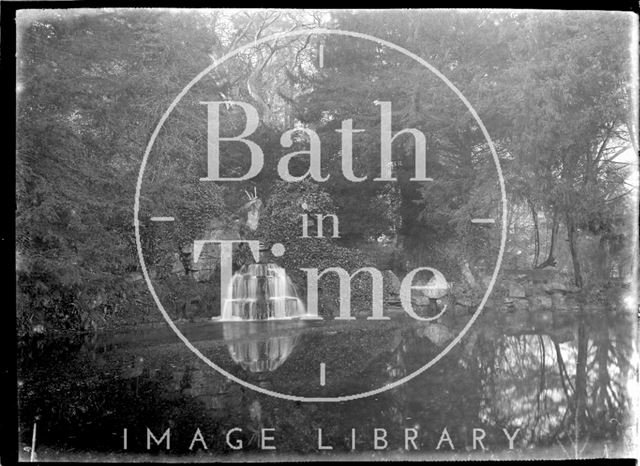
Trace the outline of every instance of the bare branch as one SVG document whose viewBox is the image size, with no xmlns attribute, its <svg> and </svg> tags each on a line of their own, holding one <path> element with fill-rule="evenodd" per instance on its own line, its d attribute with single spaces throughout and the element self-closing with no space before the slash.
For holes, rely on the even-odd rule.
<svg viewBox="0 0 640 466">
<path fill-rule="evenodd" d="M 253 18 L 252 18 L 247 14 L 246 13 L 247 17 L 251 20 L 249 22 L 243 30 L 238 34 L 236 36 L 233 40 L 229 47 L 227 48 L 227 52 L 233 50 L 240 39 L 244 38 L 246 34 L 250 28 L 253 24 Z"/>
<path fill-rule="evenodd" d="M 615 197 L 611 199 L 606 199 L 602 202 L 607 203 L 613 202 L 626 196 L 635 190 L 633 187 L 628 190 L 620 195 Z"/>
</svg>

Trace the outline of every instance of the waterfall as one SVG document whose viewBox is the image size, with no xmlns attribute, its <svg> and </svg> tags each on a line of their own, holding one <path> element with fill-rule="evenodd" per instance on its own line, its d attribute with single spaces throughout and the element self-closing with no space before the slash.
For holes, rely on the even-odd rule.
<svg viewBox="0 0 640 466">
<path fill-rule="evenodd" d="M 306 310 L 302 301 L 298 298 L 295 287 L 287 275 L 284 269 L 274 264 L 257 264 L 244 265 L 233 277 L 227 289 L 221 320 L 226 321 L 269 320 L 298 318 L 306 314 Z"/>
</svg>

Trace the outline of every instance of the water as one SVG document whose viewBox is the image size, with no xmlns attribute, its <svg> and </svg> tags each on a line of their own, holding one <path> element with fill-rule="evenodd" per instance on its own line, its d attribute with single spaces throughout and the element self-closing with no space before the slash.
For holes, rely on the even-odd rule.
<svg viewBox="0 0 640 466">
<path fill-rule="evenodd" d="M 301 300 L 299 299 L 294 286 L 284 269 L 274 264 L 250 264 L 242 267 L 239 272 L 234 274 L 228 288 L 227 292 L 221 320 L 225 321 L 244 320 L 268 320 L 297 318 L 306 314 L 305 307 Z"/>
<path fill-rule="evenodd" d="M 223 329 L 223 337 L 228 343 L 229 352 L 233 361 L 249 372 L 265 372 L 274 371 L 284 363 L 291 354 L 298 341 L 298 335 L 280 335 L 264 337 L 269 330 L 263 329 L 261 325 L 253 322 L 225 325 Z"/>
<path fill-rule="evenodd" d="M 242 387 L 215 372 L 188 350 L 169 329 L 21 341 L 19 349 L 19 386 L 20 446 L 22 457 L 28 459 L 33 422 L 38 422 L 36 451 L 39 459 L 114 460 L 188 456 L 188 461 L 210 461 L 214 457 L 233 459 L 281 459 L 301 455 L 309 459 L 322 455 L 353 458 L 433 458 L 437 459 L 498 458 L 555 458 L 629 455 L 629 441 L 634 435 L 629 386 L 636 380 L 636 321 L 601 308 L 599 312 L 554 316 L 555 325 L 513 326 L 487 312 L 474 325 L 468 335 L 431 369 L 400 387 L 366 399 L 339 403 L 301 403 L 276 399 Z M 333 396 L 358 393 L 388 384 L 416 370 L 444 347 L 431 326 L 395 316 L 392 321 L 324 321 L 208 322 L 181 325 L 184 333 L 203 354 L 234 375 L 257 386 L 277 392 L 307 396 Z M 159 439 L 166 429 L 171 429 L 170 449 L 153 445 L 147 450 L 147 428 Z M 387 448 L 375 450 L 376 429 L 385 429 Z M 406 433 L 416 433 L 416 451 L 405 450 Z M 261 449 L 263 429 L 268 429 L 266 445 L 275 445 L 276 451 Z M 319 364 L 326 364 L 326 385 L 320 386 Z M 190 449 L 196 431 L 200 429 L 208 450 L 199 441 Z M 483 429 L 482 448 L 473 441 L 475 429 Z M 318 429 L 322 429 L 322 446 L 332 445 L 333 450 L 318 450 Z M 231 443 L 242 441 L 242 449 L 232 449 L 225 440 L 231 430 Z M 446 441 L 437 448 L 445 427 L 455 450 Z M 512 451 L 503 429 L 512 436 L 518 430 Z M 122 441 L 127 428 L 127 450 Z"/>
</svg>

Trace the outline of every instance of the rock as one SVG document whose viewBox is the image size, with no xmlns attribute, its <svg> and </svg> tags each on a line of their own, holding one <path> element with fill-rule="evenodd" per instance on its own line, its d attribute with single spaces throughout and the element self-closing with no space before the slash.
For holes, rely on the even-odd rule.
<svg viewBox="0 0 640 466">
<path fill-rule="evenodd" d="M 516 299 L 513 304 L 516 311 L 522 311 L 526 312 L 529 310 L 530 306 L 528 300 L 524 299 Z"/>
<path fill-rule="evenodd" d="M 459 282 L 451 282 L 450 285 L 451 294 L 455 296 L 460 298 L 464 298 L 467 294 L 468 292 L 468 288 L 464 285 Z"/>
<path fill-rule="evenodd" d="M 434 322 L 443 325 L 448 328 L 456 328 L 459 322 L 466 320 L 466 316 L 462 317 L 458 317 L 452 312 L 447 311 Z"/>
<path fill-rule="evenodd" d="M 467 355 L 472 355 L 476 349 L 476 345 L 478 338 L 478 334 L 477 332 L 473 332 L 468 335 L 464 344 L 464 350 Z"/>
<path fill-rule="evenodd" d="M 558 292 L 554 292 L 551 297 L 551 299 L 553 304 L 553 308 L 558 309 L 566 309 L 567 305 L 566 304 L 565 295 L 562 293 Z"/>
<path fill-rule="evenodd" d="M 197 391 L 192 388 L 185 388 L 181 390 L 182 395 L 189 397 L 194 397 L 197 395 Z"/>
<path fill-rule="evenodd" d="M 187 319 L 191 321 L 196 317 L 203 314 L 203 304 L 201 296 L 191 296 L 182 303 L 179 310 L 179 318 Z"/>
<path fill-rule="evenodd" d="M 523 325 L 529 324 L 530 314 L 527 310 L 521 309 L 516 311 L 514 315 L 514 320 Z"/>
<path fill-rule="evenodd" d="M 469 307 L 473 307 L 474 304 L 473 303 L 470 299 L 466 298 L 459 298 L 461 299 L 456 299 L 456 303 L 462 306 Z"/>
<path fill-rule="evenodd" d="M 455 316 L 466 316 L 469 312 L 468 308 L 459 304 L 455 304 L 453 311 Z"/>
<path fill-rule="evenodd" d="M 542 269 L 536 269 L 532 270 L 528 273 L 529 277 L 532 282 L 548 282 L 554 279 L 557 275 L 557 270 L 552 268 L 544 268 Z"/>
<path fill-rule="evenodd" d="M 524 287 L 526 296 L 534 296 L 540 294 L 544 292 L 543 288 L 537 285 L 529 284 L 525 284 Z"/>
<path fill-rule="evenodd" d="M 554 325 L 558 327 L 561 326 L 572 326 L 575 322 L 575 314 L 570 311 L 565 310 L 563 311 L 554 313 Z"/>
<path fill-rule="evenodd" d="M 480 330 L 480 331 L 482 335 L 483 339 L 488 341 L 495 340 L 501 335 L 495 327 L 491 326 Z"/>
<path fill-rule="evenodd" d="M 556 291 L 565 293 L 569 291 L 566 285 L 563 284 L 558 282 L 553 282 L 549 284 L 548 283 L 547 288 L 552 292 L 556 292 Z"/>
<path fill-rule="evenodd" d="M 144 278 L 142 274 L 138 272 L 132 272 L 128 274 L 127 275 L 125 280 L 130 283 L 132 283 L 143 280 L 143 278 Z"/>
<path fill-rule="evenodd" d="M 436 323 L 432 323 L 426 325 L 418 330 L 418 335 L 426 338 L 430 340 L 434 345 L 439 346 L 443 346 L 447 342 L 453 338 L 454 336 L 446 326 L 441 324 Z"/>
<path fill-rule="evenodd" d="M 225 235 L 225 231 L 224 230 L 220 228 L 221 229 L 212 229 L 206 232 L 205 231 L 205 235 L 204 239 L 207 240 L 215 240 L 221 238 Z"/>
<path fill-rule="evenodd" d="M 480 279 L 484 287 L 488 287 L 490 284 L 491 280 L 491 276 L 487 276 L 489 275 L 485 276 L 481 276 Z"/>
<path fill-rule="evenodd" d="M 401 307 L 401 302 L 399 296 L 398 297 L 390 296 L 392 297 L 388 297 L 385 301 L 385 304 L 391 307 Z"/>
<path fill-rule="evenodd" d="M 531 320 L 534 325 L 539 326 L 545 326 L 553 324 L 553 315 L 551 311 L 536 311 L 531 314 Z"/>
<path fill-rule="evenodd" d="M 550 297 L 546 295 L 535 295 L 537 296 L 533 296 L 531 300 L 534 308 L 549 309 L 553 307 L 553 303 L 551 297 Z"/>
<path fill-rule="evenodd" d="M 516 298 L 524 298 L 527 296 L 526 295 L 524 287 L 516 283 L 510 283 L 509 286 L 509 297 Z"/>
<path fill-rule="evenodd" d="M 412 303 L 417 306 L 426 306 L 430 305 L 431 302 L 429 298 L 417 293 L 412 293 Z"/>
<path fill-rule="evenodd" d="M 506 314 L 504 317 L 504 324 L 507 328 L 512 329 L 516 328 L 515 329 L 519 328 L 523 326 L 522 322 L 518 319 L 517 319 L 515 314 Z"/>
<path fill-rule="evenodd" d="M 171 273 L 173 274 L 184 275 L 185 273 L 185 269 L 179 257 L 179 254 L 175 253 L 174 255 L 174 259 Z"/>
<path fill-rule="evenodd" d="M 135 378 L 139 377 L 142 373 L 144 368 L 144 358 L 138 355 L 134 360 L 127 365 L 120 369 L 120 377 L 123 379 L 128 379 Z"/>
<path fill-rule="evenodd" d="M 199 398 L 204 402 L 205 409 L 210 410 L 220 410 L 225 407 L 223 397 L 213 395 L 215 396 L 204 396 Z"/>
<path fill-rule="evenodd" d="M 518 310 L 514 313 L 505 315 L 504 319 L 505 325 L 513 330 L 516 330 L 528 327 L 530 324 L 529 317 L 529 313 L 525 310 Z"/>
<path fill-rule="evenodd" d="M 551 337 L 554 342 L 559 344 L 571 341 L 573 341 L 575 338 L 573 331 L 571 329 L 567 329 L 562 331 L 555 331 L 550 334 Z"/>
<path fill-rule="evenodd" d="M 167 390 L 162 392 L 158 395 L 160 400 L 172 402 L 176 402 L 182 398 L 182 396 L 180 392 L 174 389 L 170 389 L 172 390 Z"/>
</svg>

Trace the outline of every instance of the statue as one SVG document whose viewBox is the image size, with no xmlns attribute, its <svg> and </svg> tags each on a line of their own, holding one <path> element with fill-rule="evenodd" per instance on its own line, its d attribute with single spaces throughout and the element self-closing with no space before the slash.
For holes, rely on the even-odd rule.
<svg viewBox="0 0 640 466">
<path fill-rule="evenodd" d="M 269 262 L 270 256 L 267 252 L 269 248 L 261 244 L 261 260 L 254 264 L 245 264 L 234 275 L 228 287 L 227 296 L 222 314 L 222 320 L 264 320 L 297 318 L 305 314 L 305 306 L 299 298 L 293 284 L 287 275 L 284 269 L 275 264 Z M 245 190 L 249 201 L 240 208 L 240 213 L 246 212 L 246 227 L 252 232 L 257 231 L 263 202 L 258 198 L 255 186 L 252 194 Z"/>
<path fill-rule="evenodd" d="M 245 193 L 249 199 L 249 201 L 241 207 L 240 212 L 247 212 L 246 226 L 252 231 L 256 231 L 259 223 L 260 213 L 263 204 L 261 200 L 257 197 L 257 192 L 255 186 L 253 195 L 245 190 Z"/>
</svg>

